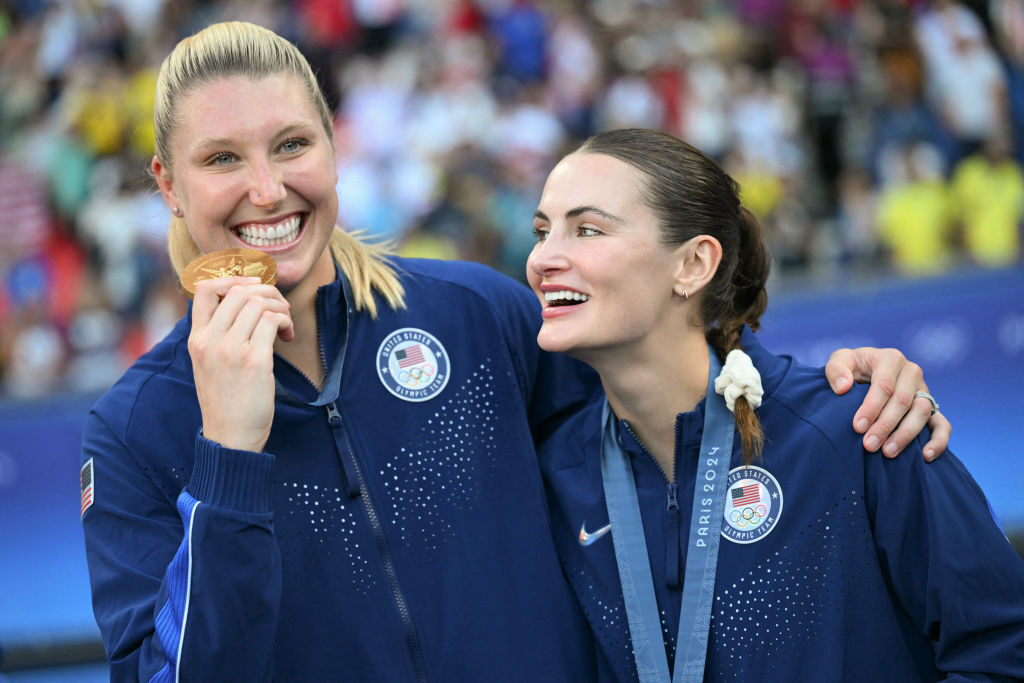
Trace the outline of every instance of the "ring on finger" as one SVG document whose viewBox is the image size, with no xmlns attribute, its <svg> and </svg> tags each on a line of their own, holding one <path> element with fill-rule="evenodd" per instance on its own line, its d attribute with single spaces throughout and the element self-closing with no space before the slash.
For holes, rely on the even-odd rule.
<svg viewBox="0 0 1024 683">
<path fill-rule="evenodd" d="M 936 414 L 939 410 L 939 405 L 931 394 L 923 391 L 918 391 L 914 396 L 915 399 L 920 397 L 928 400 L 931 406 L 931 415 Z"/>
</svg>

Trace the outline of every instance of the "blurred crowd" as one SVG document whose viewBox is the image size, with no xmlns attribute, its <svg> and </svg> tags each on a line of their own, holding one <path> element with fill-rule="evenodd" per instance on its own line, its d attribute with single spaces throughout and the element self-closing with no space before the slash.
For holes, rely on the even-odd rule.
<svg viewBox="0 0 1024 683">
<path fill-rule="evenodd" d="M 779 279 L 889 272 L 921 277 L 963 265 L 1002 267 L 1019 264 L 1024 194 L 1024 5 L 1018 0 L 562 0 L 0 0 L 0 399 L 103 390 L 182 315 L 186 303 L 169 268 L 164 243 L 169 214 L 146 171 L 153 152 L 152 103 L 158 64 L 179 39 L 217 20 L 242 19 L 270 27 L 299 45 L 316 70 L 336 115 L 341 225 L 396 242 L 405 255 L 481 260 L 519 279 L 533 242 L 532 217 L 545 175 L 558 157 L 592 132 L 615 127 L 653 127 L 683 138 L 720 160 L 741 185 L 743 202 L 763 220 Z"/>
</svg>

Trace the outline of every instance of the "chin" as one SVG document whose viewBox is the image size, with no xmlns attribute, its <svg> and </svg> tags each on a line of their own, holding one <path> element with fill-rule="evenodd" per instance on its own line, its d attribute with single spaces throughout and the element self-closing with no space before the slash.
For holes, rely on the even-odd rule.
<svg viewBox="0 0 1024 683">
<path fill-rule="evenodd" d="M 568 355 L 573 355 L 573 351 L 579 346 L 567 340 L 560 338 L 556 335 L 552 334 L 547 334 L 543 328 L 542 328 L 537 338 L 538 345 L 543 351 L 552 352 L 564 353 Z"/>
<path fill-rule="evenodd" d="M 289 290 L 299 285 L 309 274 L 309 269 L 303 271 L 295 267 L 295 265 L 285 262 L 278 263 L 278 279 L 276 286 L 283 291 Z"/>
</svg>

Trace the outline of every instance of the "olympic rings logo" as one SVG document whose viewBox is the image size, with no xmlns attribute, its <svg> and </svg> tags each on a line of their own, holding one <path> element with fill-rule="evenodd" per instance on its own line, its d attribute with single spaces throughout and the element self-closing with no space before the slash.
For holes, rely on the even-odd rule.
<svg viewBox="0 0 1024 683">
<path fill-rule="evenodd" d="M 767 509 L 765 505 L 760 504 L 755 507 L 745 507 L 740 510 L 733 510 L 730 514 L 730 522 L 736 527 L 740 529 L 750 526 L 753 527 L 758 525 L 764 518 L 767 514 Z"/>
<path fill-rule="evenodd" d="M 393 396 L 403 401 L 414 402 L 429 401 L 443 392 L 451 378 L 452 362 L 444 346 L 438 338 L 426 330 L 412 327 L 392 330 L 381 342 L 377 352 L 377 374 L 384 388 Z"/>
<path fill-rule="evenodd" d="M 432 380 L 435 373 L 435 369 L 433 365 L 426 363 L 421 366 L 414 367 L 409 370 L 403 370 L 398 373 L 398 380 L 404 385 L 410 388 L 414 388 L 429 384 Z"/>
</svg>

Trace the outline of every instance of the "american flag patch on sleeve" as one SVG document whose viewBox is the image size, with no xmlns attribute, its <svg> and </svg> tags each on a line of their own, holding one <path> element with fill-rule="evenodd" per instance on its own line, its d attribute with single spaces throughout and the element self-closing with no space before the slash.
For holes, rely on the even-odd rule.
<svg viewBox="0 0 1024 683">
<path fill-rule="evenodd" d="M 88 508 L 91 507 L 94 501 L 94 470 L 93 459 L 91 458 L 82 466 L 80 475 L 81 487 L 81 515 L 83 516 Z"/>
</svg>

